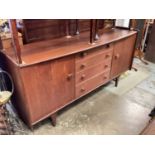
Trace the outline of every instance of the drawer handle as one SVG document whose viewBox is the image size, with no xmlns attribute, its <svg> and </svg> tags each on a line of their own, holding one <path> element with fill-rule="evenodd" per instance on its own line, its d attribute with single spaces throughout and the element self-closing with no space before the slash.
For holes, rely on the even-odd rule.
<svg viewBox="0 0 155 155">
<path fill-rule="evenodd" d="M 110 46 L 110 44 L 108 44 L 107 43 L 106 48 L 109 48 Z"/>
<path fill-rule="evenodd" d="M 108 53 L 105 57 L 105 58 L 109 58 L 110 56 Z"/>
<path fill-rule="evenodd" d="M 119 59 L 120 55 L 118 54 L 116 54 L 115 57 L 115 59 Z"/>
<path fill-rule="evenodd" d="M 73 75 L 72 73 L 67 75 L 67 80 L 70 81 L 72 79 Z"/>
<path fill-rule="evenodd" d="M 85 57 L 88 53 L 86 52 L 82 52 L 81 55 L 81 57 Z"/>
<path fill-rule="evenodd" d="M 108 68 L 108 65 L 105 65 L 104 68 Z"/>
<path fill-rule="evenodd" d="M 86 67 L 86 64 L 82 64 L 80 68 L 82 69 Z"/>
<path fill-rule="evenodd" d="M 85 90 L 85 88 L 81 88 L 81 92 L 84 92 Z"/>
<path fill-rule="evenodd" d="M 81 76 L 81 80 L 84 80 L 85 79 L 85 75 L 84 74 Z"/>
</svg>

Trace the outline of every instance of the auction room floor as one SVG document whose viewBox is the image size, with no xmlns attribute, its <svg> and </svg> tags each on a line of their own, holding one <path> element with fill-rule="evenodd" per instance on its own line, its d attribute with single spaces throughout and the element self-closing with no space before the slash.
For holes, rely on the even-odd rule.
<svg viewBox="0 0 155 155">
<path fill-rule="evenodd" d="M 136 58 L 134 62 L 134 67 L 138 68 L 138 72 L 132 71 L 131 70 L 132 74 L 137 74 L 135 78 L 131 76 L 129 81 L 127 75 L 126 80 L 123 79 L 119 81 L 119 84 L 117 88 L 114 87 L 114 82 L 111 82 L 105 86 L 100 88 L 94 92 L 79 100 L 71 104 L 71 105 L 64 109 L 58 114 L 56 128 L 51 125 L 50 119 L 47 119 L 39 123 L 35 126 L 33 131 L 30 131 L 25 125 L 24 128 L 26 134 L 66 134 L 124 134 L 128 135 L 129 134 L 139 134 L 147 124 L 149 119 L 148 115 L 152 109 L 155 105 L 155 64 L 149 63 L 149 65 L 145 65 Z M 138 80 L 144 77 L 141 81 Z"/>
</svg>

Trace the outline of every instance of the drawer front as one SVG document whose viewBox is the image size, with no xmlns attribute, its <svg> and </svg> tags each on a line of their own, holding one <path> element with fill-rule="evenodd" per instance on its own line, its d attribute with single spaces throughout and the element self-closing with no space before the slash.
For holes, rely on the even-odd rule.
<svg viewBox="0 0 155 155">
<path fill-rule="evenodd" d="M 76 98 L 77 98 L 84 95 L 93 90 L 99 86 L 105 83 L 109 80 L 109 71 L 108 71 L 104 73 L 102 73 L 88 80 L 87 81 L 80 84 L 76 86 Z"/>
<path fill-rule="evenodd" d="M 104 63 L 98 64 L 91 67 L 87 69 L 80 72 L 76 73 L 76 84 L 78 84 L 87 80 L 98 74 L 109 71 L 110 73 L 111 61 L 105 61 Z"/>
<path fill-rule="evenodd" d="M 106 61 L 107 61 L 111 62 L 112 58 L 112 54 L 113 50 L 106 50 L 105 52 L 99 53 L 96 54 L 90 57 L 84 59 L 80 61 L 77 61 L 76 64 L 76 72 L 79 72 L 89 68 L 90 67 L 95 66 L 93 65 L 104 63 Z"/>
<path fill-rule="evenodd" d="M 96 54 L 99 54 L 104 53 L 110 51 L 114 50 L 113 49 L 113 44 L 109 44 L 104 46 L 99 47 L 86 51 L 79 53 L 76 55 L 76 62 L 77 62 L 90 58 L 94 56 L 96 56 Z"/>
</svg>

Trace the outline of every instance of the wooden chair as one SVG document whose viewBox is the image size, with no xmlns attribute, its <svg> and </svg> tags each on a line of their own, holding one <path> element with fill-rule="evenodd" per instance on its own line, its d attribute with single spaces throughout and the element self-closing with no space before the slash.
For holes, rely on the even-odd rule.
<svg viewBox="0 0 155 155">
<path fill-rule="evenodd" d="M 7 116 L 7 112 L 6 105 L 10 99 L 14 91 L 14 88 L 13 81 L 9 73 L 5 72 L 7 71 L 0 70 L 1 77 L 0 80 L 1 85 L 0 85 L 2 89 L 1 91 L 0 89 L 0 135 L 4 135 L 2 134 L 6 135 L 11 134 L 11 132 L 10 128 L 8 124 L 9 124 L 9 121 L 6 116 Z M 7 75 L 10 80 L 12 85 L 12 89 L 11 91 L 5 90 L 6 86 L 5 88 L 4 79 L 4 74 Z"/>
</svg>

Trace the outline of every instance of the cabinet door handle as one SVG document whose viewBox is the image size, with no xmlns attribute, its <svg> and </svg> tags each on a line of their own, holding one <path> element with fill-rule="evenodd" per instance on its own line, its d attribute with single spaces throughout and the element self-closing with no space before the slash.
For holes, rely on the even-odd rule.
<svg viewBox="0 0 155 155">
<path fill-rule="evenodd" d="M 85 75 L 84 74 L 81 76 L 81 80 L 84 80 L 85 79 Z"/>
<path fill-rule="evenodd" d="M 72 79 L 73 75 L 72 73 L 71 73 L 67 75 L 67 80 L 70 81 Z"/>
<path fill-rule="evenodd" d="M 81 92 L 84 92 L 85 90 L 85 88 L 81 88 Z"/>
<path fill-rule="evenodd" d="M 86 67 L 86 64 L 81 64 L 80 68 L 82 69 Z"/>
<path fill-rule="evenodd" d="M 116 54 L 115 57 L 115 59 L 119 59 L 120 55 L 118 54 Z"/>
</svg>

